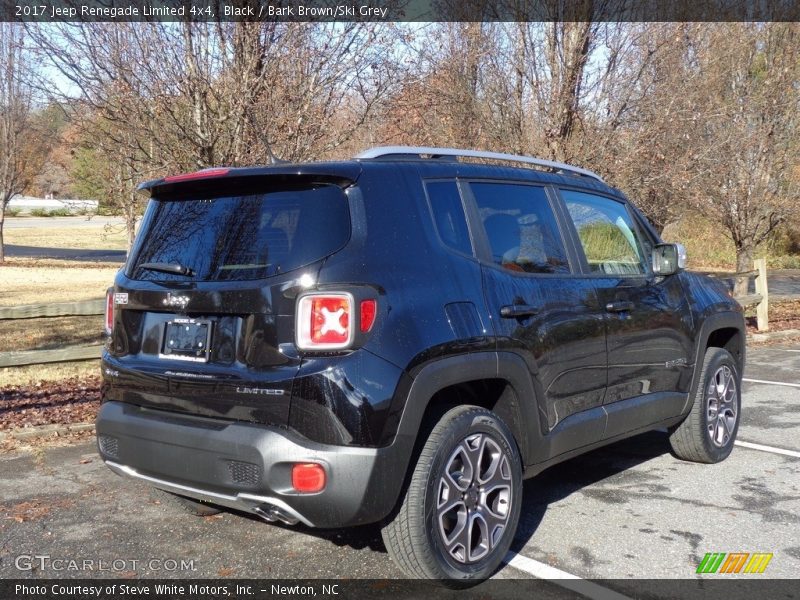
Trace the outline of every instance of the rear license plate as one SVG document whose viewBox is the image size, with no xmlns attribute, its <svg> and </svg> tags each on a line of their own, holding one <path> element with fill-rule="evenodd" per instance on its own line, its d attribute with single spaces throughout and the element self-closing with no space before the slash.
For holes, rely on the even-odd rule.
<svg viewBox="0 0 800 600">
<path fill-rule="evenodd" d="M 184 360 L 200 362 L 207 362 L 208 359 L 212 325 L 210 321 L 191 319 L 175 319 L 165 323 L 162 347 L 161 358 L 177 360 Z"/>
</svg>

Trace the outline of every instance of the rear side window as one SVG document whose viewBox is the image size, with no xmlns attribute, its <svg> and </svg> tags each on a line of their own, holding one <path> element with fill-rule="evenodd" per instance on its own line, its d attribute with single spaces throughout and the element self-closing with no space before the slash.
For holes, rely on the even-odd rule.
<svg viewBox="0 0 800 600">
<path fill-rule="evenodd" d="M 630 215 L 623 204 L 608 198 L 570 190 L 561 190 L 567 209 L 574 224 L 591 272 L 612 275 L 643 275 L 647 269 L 641 239 Z"/>
<path fill-rule="evenodd" d="M 471 182 L 470 186 L 491 248 L 493 261 L 509 270 L 530 273 L 570 273 L 566 251 L 550 204 L 543 188 L 529 185 L 480 182 Z"/>
<path fill-rule="evenodd" d="M 453 249 L 466 254 L 472 254 L 472 248 L 463 207 L 459 190 L 455 181 L 442 181 L 438 182 L 426 182 L 426 188 L 438 233 L 444 244 Z"/>
<path fill-rule="evenodd" d="M 147 225 L 131 270 L 131 277 L 141 280 L 193 280 L 208 281 L 261 279 L 294 269 L 326 257 L 344 246 L 350 236 L 350 219 L 346 196 L 339 187 L 323 185 L 293 188 L 240 196 L 215 197 L 210 199 L 152 200 L 143 223 Z M 190 270 L 189 276 L 164 272 L 163 265 L 180 267 Z"/>
</svg>

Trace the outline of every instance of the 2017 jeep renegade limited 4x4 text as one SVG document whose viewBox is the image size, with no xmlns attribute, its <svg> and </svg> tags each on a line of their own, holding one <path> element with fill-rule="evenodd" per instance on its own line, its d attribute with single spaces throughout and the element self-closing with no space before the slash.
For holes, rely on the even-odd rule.
<svg viewBox="0 0 800 600">
<path fill-rule="evenodd" d="M 682 270 L 685 257 L 679 245 L 665 244 L 633 205 L 591 171 L 532 158 L 453 149 L 396 147 L 371 149 L 351 161 L 208 170 L 146 182 L 141 187 L 152 195 L 129 259 L 109 291 L 101 409 L 96 423 L 100 455 L 114 472 L 152 484 L 201 515 L 229 507 L 252 512 L 269 521 L 328 528 L 380 522 L 387 551 L 410 576 L 466 583 L 489 577 L 509 550 L 520 515 L 523 479 L 582 452 L 655 428 L 666 427 L 676 456 L 709 464 L 728 457 L 738 431 L 745 346 L 743 312 L 721 283 Z"/>
</svg>

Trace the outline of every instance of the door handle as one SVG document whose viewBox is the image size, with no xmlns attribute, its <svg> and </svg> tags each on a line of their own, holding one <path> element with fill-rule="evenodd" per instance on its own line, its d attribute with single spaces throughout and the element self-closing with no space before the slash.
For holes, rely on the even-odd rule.
<svg viewBox="0 0 800 600">
<path fill-rule="evenodd" d="M 539 312 L 538 308 L 530 305 L 520 304 L 514 304 L 512 305 L 508 305 L 501 307 L 500 314 L 502 318 L 516 319 L 535 315 Z"/>
<path fill-rule="evenodd" d="M 606 311 L 614 313 L 629 311 L 633 310 L 635 307 L 634 303 L 630 301 L 614 301 L 616 302 L 611 302 L 606 305 Z"/>
</svg>

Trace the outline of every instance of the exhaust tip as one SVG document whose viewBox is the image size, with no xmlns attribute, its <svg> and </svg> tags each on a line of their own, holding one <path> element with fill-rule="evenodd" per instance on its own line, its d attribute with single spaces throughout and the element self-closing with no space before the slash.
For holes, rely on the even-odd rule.
<svg viewBox="0 0 800 600">
<path fill-rule="evenodd" d="M 290 515 L 285 511 L 278 507 L 267 503 L 265 503 L 253 508 L 252 511 L 266 521 L 272 523 L 279 521 L 287 525 L 296 525 L 300 520 Z"/>
</svg>

